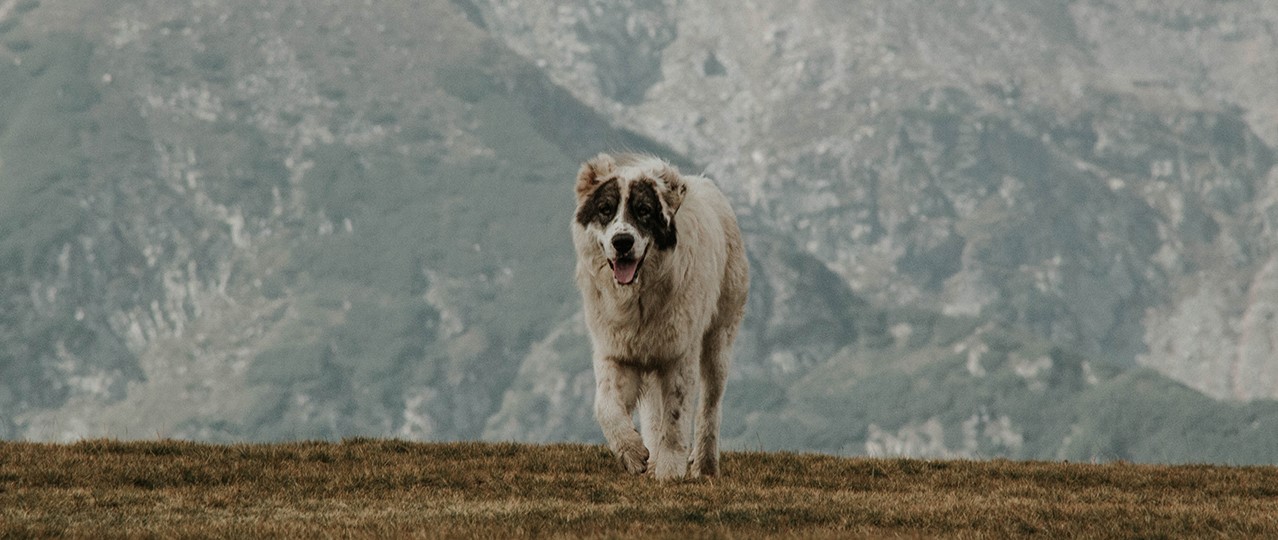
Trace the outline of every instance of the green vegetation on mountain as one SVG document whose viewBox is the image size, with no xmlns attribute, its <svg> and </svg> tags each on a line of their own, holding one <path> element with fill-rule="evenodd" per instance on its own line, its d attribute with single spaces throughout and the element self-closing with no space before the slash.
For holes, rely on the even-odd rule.
<svg viewBox="0 0 1278 540">
<path fill-rule="evenodd" d="M 0 292 L 0 377 L 8 391 L 0 391 L 0 406 L 12 411 L 16 402 L 56 403 L 60 392 L 45 387 L 41 366 L 33 366 L 30 360 L 52 353 L 57 342 L 77 351 L 89 350 L 97 336 L 76 322 L 70 309 L 48 313 L 34 313 L 14 295 L 46 293 L 32 288 L 31 276 L 66 271 L 58 268 L 57 248 L 73 240 L 87 222 L 82 202 L 90 196 L 81 133 L 96 127 L 88 111 L 99 96 L 88 80 L 87 66 L 93 49 L 91 43 L 75 35 L 55 34 L 34 42 L 8 31 L 6 44 L 11 54 L 20 54 L 21 62 L 0 62 Z"/>
</svg>

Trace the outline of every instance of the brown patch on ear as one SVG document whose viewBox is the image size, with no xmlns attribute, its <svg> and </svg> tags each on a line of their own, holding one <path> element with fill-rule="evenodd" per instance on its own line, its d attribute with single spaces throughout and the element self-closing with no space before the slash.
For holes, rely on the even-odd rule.
<svg viewBox="0 0 1278 540">
<path fill-rule="evenodd" d="M 576 186 L 576 192 L 579 199 L 587 197 L 608 175 L 615 171 L 617 165 L 613 157 L 605 153 L 601 153 L 583 164 L 579 171 Z"/>
<path fill-rule="evenodd" d="M 662 191 L 661 195 L 666 204 L 669 208 L 672 216 L 677 211 L 683 200 L 687 187 L 677 169 L 670 165 L 665 165 L 657 175 L 665 185 L 666 189 Z"/>
</svg>

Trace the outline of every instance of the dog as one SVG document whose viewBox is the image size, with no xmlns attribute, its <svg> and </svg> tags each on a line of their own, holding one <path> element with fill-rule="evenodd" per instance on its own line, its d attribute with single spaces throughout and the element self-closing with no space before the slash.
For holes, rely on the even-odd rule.
<svg viewBox="0 0 1278 540">
<path fill-rule="evenodd" d="M 576 209 L 571 228 L 577 259 L 575 279 L 582 295 L 596 381 L 594 413 L 610 449 L 630 474 L 652 473 L 658 480 L 718 475 L 720 409 L 733 342 L 744 314 L 749 284 L 749 269 L 740 229 L 728 200 L 708 177 L 681 174 L 674 166 L 655 156 L 631 154 L 611 155 L 603 153 L 582 164 L 576 180 Z M 692 426 L 691 403 L 698 388 L 700 392 L 692 450 L 687 447 Z M 637 405 L 642 435 L 636 430 L 632 417 Z"/>
</svg>

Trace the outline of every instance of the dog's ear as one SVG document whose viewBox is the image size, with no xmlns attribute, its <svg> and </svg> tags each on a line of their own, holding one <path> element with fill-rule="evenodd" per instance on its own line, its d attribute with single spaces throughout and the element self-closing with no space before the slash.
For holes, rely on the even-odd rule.
<svg viewBox="0 0 1278 540">
<path fill-rule="evenodd" d="M 667 206 L 670 210 L 672 216 L 676 213 L 682 202 L 687 188 L 685 181 L 674 166 L 666 164 L 658 174 L 659 177 L 666 186 L 661 195 Z"/>
<path fill-rule="evenodd" d="M 585 162 L 580 169 L 577 178 L 576 189 L 577 197 L 582 198 L 588 196 L 601 181 L 616 169 L 615 159 L 607 153 L 600 153 L 595 157 Z"/>
</svg>

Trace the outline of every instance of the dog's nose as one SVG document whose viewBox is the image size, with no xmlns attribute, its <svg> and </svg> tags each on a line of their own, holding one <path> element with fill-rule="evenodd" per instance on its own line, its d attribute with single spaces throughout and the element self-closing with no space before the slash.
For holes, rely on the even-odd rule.
<svg viewBox="0 0 1278 540">
<path fill-rule="evenodd" d="M 612 244 L 618 254 L 624 254 L 630 251 L 634 244 L 635 239 L 632 235 L 623 233 L 617 235 L 612 238 Z"/>
</svg>

